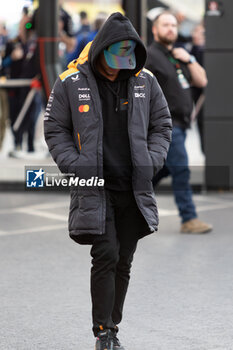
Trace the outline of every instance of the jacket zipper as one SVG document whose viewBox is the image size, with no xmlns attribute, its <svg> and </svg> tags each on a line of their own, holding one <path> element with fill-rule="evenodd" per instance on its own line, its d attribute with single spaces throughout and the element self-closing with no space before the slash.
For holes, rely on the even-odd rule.
<svg viewBox="0 0 233 350">
<path fill-rule="evenodd" d="M 134 170 L 134 161 L 132 151 L 132 144 L 130 132 L 130 121 L 131 123 L 130 118 L 130 113 L 132 106 L 132 100 L 131 100 L 132 98 L 129 93 L 130 90 L 131 92 L 131 81 L 129 81 L 128 84 L 128 124 L 127 122 L 129 140 L 130 148 L 131 159 L 133 167 L 133 172 Z M 132 181 L 133 179 L 133 173 L 132 175 Z M 132 182 L 132 186 L 133 188 L 133 184 Z M 133 89 L 132 90 L 133 92 Z M 136 198 L 135 199 L 136 201 Z"/>
<path fill-rule="evenodd" d="M 80 135 L 81 134 L 77 133 L 78 139 L 78 141 L 80 152 L 82 147 L 81 146 L 81 142 Z"/>
<path fill-rule="evenodd" d="M 129 117 L 131 113 L 130 112 L 133 107 L 133 98 L 132 96 L 128 94 L 128 131 L 130 147 L 131 158 L 133 167 L 134 167 L 134 161 L 133 157 L 132 144 L 130 130 L 131 130 L 130 126 L 130 122 L 131 122 Z M 140 208 L 140 206 L 138 202 L 137 196 L 135 194 L 135 190 L 133 184 L 133 173 L 132 176 L 132 184 L 135 201 L 136 201 L 138 208 L 143 216 L 148 225 L 149 229 L 150 227 L 150 225 L 143 214 Z M 134 91 L 133 84 L 133 82 L 129 81 L 128 90 L 129 91 Z M 133 89 L 130 89 L 131 88 Z"/>
<path fill-rule="evenodd" d="M 100 160 L 100 156 L 98 151 L 98 147 L 100 139 L 101 137 L 103 139 L 103 127 L 102 110 L 101 102 L 99 94 L 98 87 L 96 81 L 90 81 L 95 79 L 92 78 L 92 73 L 89 78 L 87 78 L 89 85 L 91 86 L 93 85 L 92 89 L 94 109 L 95 109 L 100 121 L 99 129 L 99 133 L 97 143 L 97 155 L 98 173 L 98 177 L 100 176 L 99 163 L 101 161 L 102 163 L 101 166 L 103 170 L 103 149 L 102 151 L 101 160 Z M 102 221 L 102 226 L 100 229 L 100 234 L 103 234 L 105 225 L 105 223 L 103 219 L 104 215 L 104 209 L 106 213 L 106 204 L 104 206 L 104 202 L 106 203 L 104 197 L 104 191 L 100 191 L 103 200 L 102 211 L 102 212 L 100 216 L 100 222 Z M 93 91 L 98 93 L 94 95 Z M 103 173 L 102 171 L 101 177 L 103 177 Z M 103 142 L 102 140 L 102 148 L 103 146 Z"/>
</svg>

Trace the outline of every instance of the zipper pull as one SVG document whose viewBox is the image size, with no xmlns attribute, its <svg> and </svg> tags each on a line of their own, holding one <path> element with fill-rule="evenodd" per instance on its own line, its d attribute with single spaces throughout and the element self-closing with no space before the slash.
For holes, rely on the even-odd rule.
<svg viewBox="0 0 233 350">
<path fill-rule="evenodd" d="M 119 97 L 117 94 L 116 101 L 116 106 L 115 111 L 118 112 L 119 108 Z"/>
</svg>

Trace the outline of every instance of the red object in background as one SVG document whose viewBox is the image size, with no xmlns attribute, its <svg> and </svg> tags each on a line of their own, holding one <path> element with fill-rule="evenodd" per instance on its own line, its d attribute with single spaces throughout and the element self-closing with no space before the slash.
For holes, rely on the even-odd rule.
<svg viewBox="0 0 233 350">
<path fill-rule="evenodd" d="M 41 80 L 39 80 L 35 78 L 36 79 L 32 79 L 30 86 L 32 88 L 39 90 L 41 89 L 42 85 L 40 81 Z"/>
</svg>

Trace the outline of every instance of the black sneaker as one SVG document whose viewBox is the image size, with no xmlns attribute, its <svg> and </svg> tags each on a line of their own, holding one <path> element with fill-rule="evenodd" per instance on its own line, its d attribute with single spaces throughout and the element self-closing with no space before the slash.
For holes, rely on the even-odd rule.
<svg viewBox="0 0 233 350">
<path fill-rule="evenodd" d="M 96 340 L 95 350 L 113 350 L 113 335 L 111 331 L 112 330 L 107 329 L 99 332 L 98 332 Z"/>
<path fill-rule="evenodd" d="M 113 333 L 113 350 L 125 350 L 125 349 L 121 344 L 119 340 L 116 335 L 118 333 L 114 332 Z"/>
</svg>

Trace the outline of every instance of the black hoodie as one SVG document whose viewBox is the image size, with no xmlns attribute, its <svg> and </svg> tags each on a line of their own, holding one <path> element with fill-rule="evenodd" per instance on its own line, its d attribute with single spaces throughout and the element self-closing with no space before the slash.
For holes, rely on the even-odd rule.
<svg viewBox="0 0 233 350">
<path fill-rule="evenodd" d="M 88 57 L 89 64 L 95 75 L 101 100 L 103 121 L 104 125 L 103 142 L 104 175 L 106 188 L 120 191 L 132 189 L 132 169 L 131 154 L 128 133 L 128 115 L 127 111 L 128 95 L 128 91 L 127 87 L 129 77 L 135 74 L 142 69 L 146 59 L 146 50 L 141 40 L 128 18 L 118 13 L 114 13 L 108 19 L 104 25 L 98 33 L 91 46 Z M 136 66 L 134 70 L 121 70 L 118 75 L 117 79 L 113 82 L 102 76 L 98 71 L 96 67 L 96 63 L 101 52 L 112 44 L 123 40 L 134 40 L 137 44 L 135 48 Z"/>
</svg>

